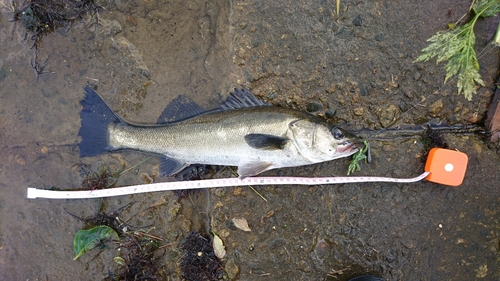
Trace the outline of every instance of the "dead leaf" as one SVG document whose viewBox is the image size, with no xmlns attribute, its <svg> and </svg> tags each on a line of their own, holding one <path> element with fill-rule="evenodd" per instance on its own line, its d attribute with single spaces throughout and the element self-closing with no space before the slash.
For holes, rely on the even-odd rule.
<svg viewBox="0 0 500 281">
<path fill-rule="evenodd" d="M 248 232 L 252 230 L 249 228 L 247 220 L 243 218 L 233 218 L 232 220 L 235 226 L 240 229 Z"/>
<path fill-rule="evenodd" d="M 216 256 L 220 259 L 222 259 L 225 255 L 226 253 L 225 248 L 221 239 L 215 234 L 214 233 L 213 246 L 214 252 Z"/>
</svg>

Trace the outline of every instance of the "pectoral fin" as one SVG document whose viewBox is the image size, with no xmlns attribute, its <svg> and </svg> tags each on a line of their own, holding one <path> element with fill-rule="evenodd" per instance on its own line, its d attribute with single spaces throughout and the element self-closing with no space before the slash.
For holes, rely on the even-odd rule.
<svg viewBox="0 0 500 281">
<path fill-rule="evenodd" d="M 239 164 L 238 169 L 239 178 L 242 179 L 247 177 L 256 175 L 267 170 L 269 170 L 273 163 L 256 161 L 253 161 L 249 162 L 244 162 Z"/>
<path fill-rule="evenodd" d="M 288 138 L 284 138 L 282 137 L 265 134 L 249 134 L 244 136 L 244 138 L 248 145 L 253 148 L 259 149 L 270 150 L 279 149 L 283 149 L 285 145 L 289 140 Z"/>
</svg>

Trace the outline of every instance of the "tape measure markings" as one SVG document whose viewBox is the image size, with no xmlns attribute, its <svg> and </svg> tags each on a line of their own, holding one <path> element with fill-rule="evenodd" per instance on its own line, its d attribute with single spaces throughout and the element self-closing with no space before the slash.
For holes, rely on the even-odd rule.
<svg viewBox="0 0 500 281">
<path fill-rule="evenodd" d="M 240 186 L 257 185 L 313 185 L 368 182 L 386 182 L 407 183 L 416 182 L 421 180 L 428 176 L 431 172 L 425 172 L 418 177 L 401 179 L 402 178 L 376 177 L 321 177 L 317 178 L 297 177 L 252 177 L 243 179 L 233 178 L 172 182 L 165 182 L 105 189 L 98 190 L 70 191 L 60 191 L 39 189 L 28 187 L 27 192 L 27 198 L 32 199 L 38 198 L 57 199 L 73 199 L 96 198 L 109 197 L 149 192 L 166 191 L 188 189 Z"/>
</svg>

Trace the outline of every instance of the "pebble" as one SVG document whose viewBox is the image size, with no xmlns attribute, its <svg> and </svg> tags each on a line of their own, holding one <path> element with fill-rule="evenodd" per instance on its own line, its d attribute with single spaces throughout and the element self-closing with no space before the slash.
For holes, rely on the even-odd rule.
<svg viewBox="0 0 500 281">
<path fill-rule="evenodd" d="M 317 257 L 322 260 L 328 258 L 329 254 L 330 254 L 331 248 L 329 244 L 323 239 L 320 239 L 316 245 L 314 251 Z"/>
<path fill-rule="evenodd" d="M 224 197 L 226 193 L 226 188 L 220 187 L 221 188 L 216 188 L 215 191 L 215 195 L 220 198 L 220 197 Z"/>
<path fill-rule="evenodd" d="M 336 110 L 334 109 L 328 109 L 325 113 L 325 115 L 327 118 L 331 118 L 335 116 L 336 112 Z"/>
<path fill-rule="evenodd" d="M 229 279 L 233 280 L 237 279 L 237 278 L 239 274 L 239 268 L 232 258 L 230 260 L 229 258 L 225 265 L 224 269 Z"/>
<path fill-rule="evenodd" d="M 437 114 L 443 109 L 444 105 L 442 99 L 440 99 L 438 100 L 429 106 L 429 113 L 432 114 Z"/>
<path fill-rule="evenodd" d="M 360 96 L 367 96 L 369 93 L 368 89 L 365 87 L 361 87 L 360 90 Z"/>
<path fill-rule="evenodd" d="M 399 107 L 393 104 L 391 104 L 384 110 L 382 110 L 378 113 L 379 121 L 382 127 L 386 128 L 391 125 L 394 121 L 394 119 L 400 112 L 400 111 Z"/>
<path fill-rule="evenodd" d="M 181 204 L 179 202 L 175 201 L 173 201 L 171 205 L 168 207 L 168 211 L 169 215 L 168 222 L 173 222 L 176 218 L 181 208 Z"/>
<path fill-rule="evenodd" d="M 360 15 L 357 15 L 353 20 L 353 22 L 352 20 L 353 25 L 357 26 L 361 26 L 363 21 L 363 20 Z"/>
<path fill-rule="evenodd" d="M 311 271 L 311 269 L 309 265 L 305 260 L 302 260 L 296 263 L 299 270 L 300 270 L 304 272 L 306 272 L 306 273 Z"/>
<path fill-rule="evenodd" d="M 356 116 L 363 116 L 365 112 L 365 109 L 362 107 L 357 107 L 359 108 L 354 108 L 353 110 L 353 114 Z"/>
<path fill-rule="evenodd" d="M 335 36 L 336 37 L 340 39 L 350 40 L 353 39 L 354 35 L 353 31 L 350 29 L 344 27 L 339 30 L 339 31 L 334 34 Z"/>
<path fill-rule="evenodd" d="M 277 248 L 285 245 L 285 239 L 281 237 L 279 237 L 274 239 L 269 242 L 268 247 L 271 250 L 273 250 Z"/>
<path fill-rule="evenodd" d="M 316 112 L 322 109 L 323 108 L 323 104 L 319 102 L 315 101 L 311 102 L 309 102 L 306 107 L 306 111 L 309 112 Z"/>
</svg>

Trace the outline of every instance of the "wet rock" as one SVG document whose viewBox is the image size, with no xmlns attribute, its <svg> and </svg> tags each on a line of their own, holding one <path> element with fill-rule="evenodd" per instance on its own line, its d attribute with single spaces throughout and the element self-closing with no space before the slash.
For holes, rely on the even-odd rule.
<svg viewBox="0 0 500 281">
<path fill-rule="evenodd" d="M 325 116 L 328 118 L 331 118 L 335 116 L 336 110 L 334 109 L 329 109 L 325 112 Z"/>
<path fill-rule="evenodd" d="M 246 69 L 242 68 L 243 74 L 245 78 L 248 82 L 252 82 L 256 80 L 255 79 L 253 75 Z"/>
<path fill-rule="evenodd" d="M 224 269 L 229 279 L 233 280 L 238 278 L 239 273 L 239 268 L 238 266 L 232 258 L 226 262 Z"/>
<path fill-rule="evenodd" d="M 114 36 L 122 31 L 122 25 L 116 20 L 111 20 L 108 28 L 109 30 L 108 32 L 109 36 Z"/>
<path fill-rule="evenodd" d="M 473 219 L 477 222 L 486 218 L 485 214 L 482 212 L 474 212 L 472 215 Z"/>
<path fill-rule="evenodd" d="M 237 230 L 237 228 L 232 220 L 226 220 L 226 222 L 225 223 L 227 228 L 234 231 L 235 230 Z"/>
<path fill-rule="evenodd" d="M 320 239 L 316 245 L 315 248 L 314 252 L 318 258 L 323 260 L 327 258 L 329 256 L 331 249 L 330 245 L 323 239 Z"/>
<path fill-rule="evenodd" d="M 443 108 L 444 107 L 444 103 L 443 103 L 442 99 L 440 99 L 438 100 L 429 106 L 429 114 L 434 115 L 439 114 Z"/>
<path fill-rule="evenodd" d="M 168 208 L 168 213 L 169 217 L 168 218 L 168 222 L 173 222 L 176 218 L 181 208 L 181 204 L 179 202 L 175 201 L 174 200 Z"/>
<path fill-rule="evenodd" d="M 416 71 L 415 71 L 413 75 L 413 80 L 417 81 L 418 80 L 422 77 L 421 76 L 420 72 Z"/>
<path fill-rule="evenodd" d="M 116 20 L 107 20 L 109 19 L 100 18 L 99 21 L 100 28 L 97 29 L 98 35 L 105 37 L 112 37 L 121 32 L 123 28 L 121 24 Z"/>
<path fill-rule="evenodd" d="M 268 247 L 271 250 L 273 250 L 277 248 L 281 247 L 285 245 L 285 239 L 281 237 L 279 237 L 274 239 L 269 242 Z"/>
<path fill-rule="evenodd" d="M 367 96 L 369 93 L 368 89 L 365 87 L 361 87 L 360 90 L 360 96 Z"/>
<path fill-rule="evenodd" d="M 363 116 L 365 113 L 365 108 L 361 107 L 358 107 L 353 109 L 353 114 L 356 116 Z"/>
<path fill-rule="evenodd" d="M 323 108 L 323 104 L 319 102 L 315 101 L 311 102 L 309 102 L 306 107 L 306 111 L 309 112 L 316 112 L 322 109 Z"/>
<path fill-rule="evenodd" d="M 382 127 L 386 128 L 390 126 L 394 121 L 395 117 L 400 113 L 400 111 L 399 107 L 393 104 L 391 104 L 384 110 L 382 110 L 378 113 L 379 121 Z"/>
<path fill-rule="evenodd" d="M 220 198 L 220 197 L 224 197 L 226 193 L 227 189 L 226 191 L 226 188 L 222 188 L 223 187 L 219 188 L 216 188 L 215 191 L 215 195 Z"/>
<path fill-rule="evenodd" d="M 148 79 L 150 75 L 148 68 L 144 62 L 141 55 L 137 49 L 126 37 L 120 37 L 115 39 L 112 43 L 112 47 L 116 50 L 120 52 L 124 59 L 127 59 L 130 63 L 135 68 L 138 73 Z"/>
<path fill-rule="evenodd" d="M 309 265 L 306 261 L 302 260 L 296 263 L 296 264 L 299 270 L 300 270 L 304 272 L 306 272 L 306 273 L 311 271 L 311 269 Z"/>
<path fill-rule="evenodd" d="M 395 258 L 396 259 L 393 255 L 390 254 L 386 256 L 386 259 L 388 263 L 390 263 L 394 262 Z"/>
<path fill-rule="evenodd" d="M 353 20 L 353 22 L 352 20 L 353 25 L 357 26 L 361 26 L 362 25 L 362 21 L 363 21 L 360 15 L 357 15 Z"/>
<path fill-rule="evenodd" d="M 384 40 L 384 33 L 379 33 L 381 34 L 377 34 L 374 38 L 376 41 L 380 41 L 379 42 Z"/>
<path fill-rule="evenodd" d="M 278 97 L 278 93 L 277 93 L 274 91 L 273 91 L 267 95 L 267 98 L 271 100 L 276 99 Z"/>
<path fill-rule="evenodd" d="M 335 33 L 335 37 L 339 38 L 340 39 L 350 40 L 353 39 L 354 35 L 352 30 L 344 27 L 345 28 L 341 28 L 338 32 Z"/>
<path fill-rule="evenodd" d="M 404 112 L 408 110 L 408 106 L 406 102 L 402 100 L 401 102 L 400 100 L 399 107 L 400 111 Z"/>
</svg>

